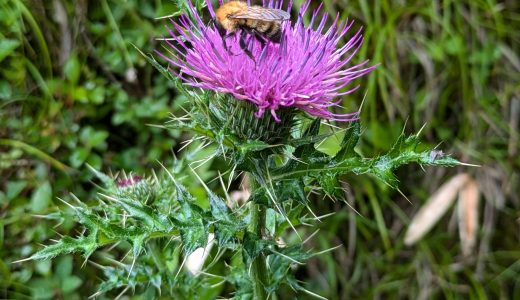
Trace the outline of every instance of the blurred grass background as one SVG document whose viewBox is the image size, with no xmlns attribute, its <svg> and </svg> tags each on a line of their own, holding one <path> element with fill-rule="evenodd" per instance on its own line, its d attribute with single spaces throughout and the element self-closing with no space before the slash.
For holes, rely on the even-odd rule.
<svg viewBox="0 0 520 300">
<path fill-rule="evenodd" d="M 519 195 L 520 43 L 520 3 L 514 0 L 440 1 L 368 1 L 326 0 L 323 6 L 328 13 L 351 19 L 364 28 L 365 43 L 355 61 L 367 59 L 382 64 L 362 82 L 358 92 L 345 98 L 345 102 L 360 104 L 366 93 L 362 114 L 364 138 L 359 149 L 364 155 L 376 155 L 389 148 L 402 131 L 417 132 L 426 123 L 422 136 L 425 145 L 434 146 L 441 141 L 440 149 L 465 162 L 479 164 L 479 168 L 422 169 L 416 165 L 400 169 L 401 190 L 411 204 L 399 193 L 370 178 L 351 176 L 343 178 L 348 184 L 347 200 L 363 217 L 358 215 L 344 203 L 315 198 L 312 205 L 316 214 L 336 213 L 319 224 L 320 231 L 308 245 L 318 251 L 343 243 L 341 248 L 311 261 L 306 267 L 297 270 L 298 278 L 307 282 L 308 289 L 331 299 L 520 299 Z M 97 270 L 79 257 L 67 256 L 51 261 L 10 264 L 16 260 L 27 257 L 59 232 L 73 234 L 76 229 L 70 220 L 55 229 L 56 222 L 37 217 L 55 211 L 60 204 L 56 197 L 67 198 L 72 191 L 81 199 L 88 198 L 94 191 L 86 164 L 105 171 L 126 170 L 141 174 L 157 166 L 156 159 L 167 164 L 172 161 L 172 150 L 187 137 L 183 133 L 146 126 L 164 122 L 170 112 L 177 113 L 188 100 L 177 96 L 172 87 L 132 46 L 150 52 L 159 46 L 155 38 L 163 35 L 165 22 L 154 19 L 178 12 L 177 1 L 113 0 L 88 1 L 1 0 L 0 9 L 0 298 L 80 299 L 93 294 L 100 279 Z M 416 246 L 405 246 L 404 235 L 408 224 L 421 205 L 448 179 L 461 172 L 468 173 L 478 184 L 480 195 L 477 244 L 471 255 L 462 255 L 456 224 L 456 209 L 452 208 Z M 282 290 L 278 298 L 295 297 L 291 292 Z"/>
</svg>

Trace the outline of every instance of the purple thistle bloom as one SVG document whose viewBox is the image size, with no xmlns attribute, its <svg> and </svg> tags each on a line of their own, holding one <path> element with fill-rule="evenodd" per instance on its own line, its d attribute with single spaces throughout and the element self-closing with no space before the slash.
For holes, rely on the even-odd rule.
<svg viewBox="0 0 520 300">
<path fill-rule="evenodd" d="M 309 7 L 310 0 L 302 6 L 294 25 L 289 21 L 283 22 L 281 43 L 268 42 L 264 48 L 257 39 L 248 41 L 254 60 L 249 57 L 239 45 L 240 33 L 226 40 L 228 50 L 224 48 L 222 37 L 214 26 L 209 26 L 204 23 L 189 0 L 188 1 L 194 20 L 182 15 L 177 23 L 172 21 L 174 29 L 168 29 L 174 44 L 166 39 L 171 57 L 158 53 L 178 69 L 174 74 L 191 86 L 233 95 L 237 100 L 251 101 L 259 108 L 255 117 L 261 117 L 267 109 L 278 122 L 279 120 L 276 111 L 283 107 L 296 107 L 313 116 L 340 121 L 353 121 L 358 119 L 358 112 L 343 114 L 335 114 L 328 109 L 339 104 L 343 100 L 334 98 L 352 93 L 358 86 L 343 92 L 340 91 L 353 80 L 372 71 L 376 66 L 366 67 L 368 60 L 353 66 L 346 66 L 362 44 L 363 40 L 360 30 L 353 35 L 344 46 L 337 45 L 352 27 L 353 22 L 339 22 L 339 12 L 329 29 L 324 30 L 328 15 L 320 13 L 321 6 L 313 12 L 310 24 L 305 26 L 302 19 Z M 282 9 L 284 0 L 274 2 L 263 0 L 263 7 Z M 215 18 L 215 11 L 210 0 L 206 1 L 211 18 Z M 291 12 L 292 0 L 290 0 L 287 11 Z"/>
</svg>

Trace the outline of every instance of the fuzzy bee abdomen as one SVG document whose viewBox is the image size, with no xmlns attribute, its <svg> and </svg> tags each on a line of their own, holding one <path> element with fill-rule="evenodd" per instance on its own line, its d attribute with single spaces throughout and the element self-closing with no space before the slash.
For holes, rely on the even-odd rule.
<svg viewBox="0 0 520 300">
<path fill-rule="evenodd" d="M 249 28 L 256 28 L 259 21 L 251 19 L 245 19 L 245 21 L 244 25 Z"/>
<path fill-rule="evenodd" d="M 259 21 L 257 25 L 256 23 L 256 28 L 259 32 L 264 33 L 268 32 L 270 29 L 272 25 L 272 22 Z"/>
<path fill-rule="evenodd" d="M 281 29 L 280 24 L 276 23 L 271 23 L 271 26 L 265 32 L 265 34 L 271 41 L 279 43 L 281 39 Z"/>
</svg>

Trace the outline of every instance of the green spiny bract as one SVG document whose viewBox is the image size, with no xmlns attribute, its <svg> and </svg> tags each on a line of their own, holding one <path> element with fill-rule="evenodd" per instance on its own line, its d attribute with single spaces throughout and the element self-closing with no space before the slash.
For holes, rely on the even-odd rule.
<svg viewBox="0 0 520 300">
<path fill-rule="evenodd" d="M 277 123 L 272 116 L 265 114 L 258 118 L 255 115 L 257 108 L 254 104 L 246 101 L 238 101 L 229 95 L 224 95 L 214 94 L 212 99 L 209 104 L 210 109 L 214 117 L 212 125 L 216 128 L 229 129 L 228 136 L 236 136 L 239 141 L 259 141 L 273 145 L 286 143 L 291 135 L 291 130 L 295 124 L 296 109 L 292 108 L 281 109 L 280 116 L 281 120 Z"/>
</svg>

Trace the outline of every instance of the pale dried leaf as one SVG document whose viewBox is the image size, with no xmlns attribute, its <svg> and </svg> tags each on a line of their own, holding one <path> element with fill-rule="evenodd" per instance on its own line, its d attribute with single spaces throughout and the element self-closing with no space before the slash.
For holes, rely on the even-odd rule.
<svg viewBox="0 0 520 300">
<path fill-rule="evenodd" d="M 422 238 L 437 222 L 445 213 L 455 200 L 458 192 L 467 182 L 469 178 L 469 175 L 463 173 L 455 176 L 444 184 L 427 200 L 425 204 L 416 214 L 413 218 L 409 226 L 405 236 L 405 245 L 412 245 Z"/>
<path fill-rule="evenodd" d="M 232 207 L 236 206 L 235 203 L 239 205 L 237 206 L 241 206 L 245 204 L 250 197 L 250 191 L 248 190 L 242 190 L 238 191 L 232 191 L 230 194 L 230 200 L 234 203 L 231 203 Z"/>
<path fill-rule="evenodd" d="M 213 246 L 214 242 L 214 234 L 210 233 L 208 236 L 208 244 L 204 247 L 198 248 L 187 257 L 185 264 L 186 269 L 193 275 L 198 275 L 202 269 L 203 266 Z"/>
<path fill-rule="evenodd" d="M 477 184 L 473 179 L 469 179 L 465 186 L 461 190 L 459 194 L 458 207 L 459 229 L 459 235 L 460 235 L 462 251 L 464 255 L 469 255 L 473 250 L 476 243 L 476 239 L 478 227 L 478 215 L 479 193 L 479 189 Z"/>
</svg>

